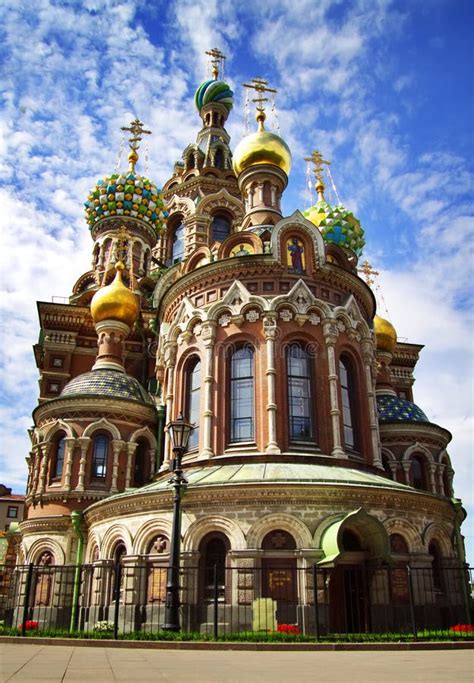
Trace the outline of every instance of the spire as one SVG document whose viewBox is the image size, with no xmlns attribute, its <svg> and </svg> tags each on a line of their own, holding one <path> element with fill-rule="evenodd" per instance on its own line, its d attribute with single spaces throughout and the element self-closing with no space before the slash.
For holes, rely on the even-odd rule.
<svg viewBox="0 0 474 683">
<path fill-rule="evenodd" d="M 210 57 L 211 65 L 211 74 L 214 80 L 218 81 L 219 72 L 219 68 L 221 72 L 223 78 L 224 66 L 224 61 L 226 57 L 219 49 L 214 48 L 204 53 Z"/>
<path fill-rule="evenodd" d="M 243 85 L 245 88 L 254 90 L 257 96 L 251 99 L 255 104 L 257 112 L 256 115 L 256 119 L 258 123 L 258 131 L 261 132 L 265 130 L 264 123 L 266 119 L 265 108 L 265 103 L 269 99 L 263 95 L 266 93 L 271 93 L 276 94 L 278 90 L 268 87 L 268 82 L 262 78 L 257 77 L 252 79 L 250 83 L 244 83 Z"/>
<path fill-rule="evenodd" d="M 121 127 L 121 131 L 126 131 L 131 133 L 128 142 L 131 150 L 128 156 L 128 159 L 130 163 L 130 173 L 135 173 L 135 166 L 139 158 L 138 151 L 143 135 L 150 135 L 152 131 L 144 130 L 143 123 L 137 118 L 130 123 L 129 127 Z"/>
<path fill-rule="evenodd" d="M 324 191 L 325 187 L 323 179 L 324 165 L 329 166 L 331 162 L 327 160 L 323 159 L 321 152 L 315 149 L 308 158 L 307 156 L 304 160 L 313 163 L 313 171 L 317 182 L 316 183 L 315 188 L 318 195 L 318 201 L 325 201 L 324 195 Z"/>
</svg>

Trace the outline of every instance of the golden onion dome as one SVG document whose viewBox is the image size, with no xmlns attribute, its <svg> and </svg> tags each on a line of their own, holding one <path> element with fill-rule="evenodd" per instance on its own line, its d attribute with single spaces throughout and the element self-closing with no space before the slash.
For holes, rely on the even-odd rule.
<svg viewBox="0 0 474 683">
<path fill-rule="evenodd" d="M 374 328 L 376 339 L 376 344 L 377 350 L 388 352 L 392 354 L 397 343 L 397 334 L 393 325 L 387 320 L 377 315 L 374 318 Z"/>
<path fill-rule="evenodd" d="M 259 127 L 256 133 L 251 134 L 242 139 L 237 146 L 233 155 L 233 167 L 234 171 L 237 176 L 246 169 L 252 166 L 262 164 L 268 164 L 276 166 L 282 170 L 288 175 L 291 169 L 292 159 L 290 149 L 284 140 L 276 134 L 266 131 L 263 124 L 265 117 L 264 112 L 258 112 L 257 119 L 259 123 Z"/>
<path fill-rule="evenodd" d="M 129 289 L 125 286 L 122 279 L 123 263 L 119 262 L 115 265 L 116 273 L 113 283 L 98 290 L 94 295 L 91 302 L 91 313 L 94 323 L 96 323 L 106 320 L 115 320 L 126 324 L 131 328 L 138 317 L 140 309 L 138 297 Z"/>
</svg>

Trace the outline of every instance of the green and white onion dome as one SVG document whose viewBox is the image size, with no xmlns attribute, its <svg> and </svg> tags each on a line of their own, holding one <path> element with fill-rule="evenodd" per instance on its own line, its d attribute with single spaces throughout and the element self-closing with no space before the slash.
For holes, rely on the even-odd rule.
<svg viewBox="0 0 474 683">
<path fill-rule="evenodd" d="M 195 104 L 199 112 L 206 105 L 213 102 L 223 104 L 229 113 L 233 105 L 233 92 L 227 83 L 217 80 L 206 80 L 198 87 L 195 93 Z"/>
<path fill-rule="evenodd" d="M 365 245 L 364 231 L 360 224 L 359 220 L 348 210 L 343 205 L 338 205 L 334 207 L 330 206 L 325 200 L 319 200 L 316 205 L 308 209 L 303 212 L 304 217 L 318 227 L 326 243 L 335 244 L 360 256 Z"/>
<path fill-rule="evenodd" d="M 86 219 L 91 229 L 98 221 L 111 216 L 129 216 L 147 223 L 154 227 L 157 233 L 162 232 L 165 227 L 168 216 L 160 189 L 149 179 L 131 172 L 116 174 L 97 180 L 96 186 L 92 188 L 85 204 Z"/>
</svg>

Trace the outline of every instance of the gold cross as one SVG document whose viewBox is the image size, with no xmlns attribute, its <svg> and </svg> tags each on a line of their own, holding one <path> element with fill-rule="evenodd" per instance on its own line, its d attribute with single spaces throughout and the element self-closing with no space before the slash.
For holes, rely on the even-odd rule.
<svg viewBox="0 0 474 683">
<path fill-rule="evenodd" d="M 314 150 L 309 157 L 305 157 L 304 160 L 313 163 L 313 171 L 318 182 L 318 183 L 323 184 L 323 171 L 324 165 L 328 166 L 332 163 L 328 160 L 323 159 L 321 152 L 317 150 Z"/>
<path fill-rule="evenodd" d="M 368 286 L 371 286 L 375 281 L 375 277 L 379 276 L 379 272 L 374 270 L 368 260 L 365 260 L 362 264 L 358 271 L 365 276 L 365 280 Z"/>
<path fill-rule="evenodd" d="M 262 112 L 264 111 L 264 103 L 269 99 L 264 97 L 264 93 L 277 93 L 277 90 L 272 88 L 268 87 L 268 82 L 262 78 L 258 77 L 253 79 L 252 79 L 250 83 L 244 83 L 243 86 L 249 89 L 252 89 L 256 91 L 257 96 L 251 100 L 256 103 L 256 107 L 257 111 Z"/>
<path fill-rule="evenodd" d="M 136 152 L 138 149 L 143 135 L 150 135 L 151 131 L 143 129 L 143 123 L 137 118 L 130 123 L 129 127 L 124 126 L 120 128 L 123 131 L 131 132 L 131 136 L 129 138 L 129 145 L 131 149 Z"/>
<path fill-rule="evenodd" d="M 214 48 L 204 53 L 211 58 L 212 69 L 211 73 L 214 79 L 217 80 L 219 73 L 219 68 L 223 67 L 224 61 L 226 58 L 224 54 L 217 48 Z"/>
</svg>

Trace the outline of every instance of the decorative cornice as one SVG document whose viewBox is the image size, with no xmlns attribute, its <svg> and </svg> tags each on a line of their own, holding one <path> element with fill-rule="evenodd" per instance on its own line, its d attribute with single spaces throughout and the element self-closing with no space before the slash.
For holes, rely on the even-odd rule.
<svg viewBox="0 0 474 683">
<path fill-rule="evenodd" d="M 62 418 L 70 417 L 72 413 L 76 416 L 84 411 L 88 411 L 92 413 L 96 416 L 99 414 L 121 413 L 153 424 L 156 420 L 156 409 L 153 405 L 141 404 L 131 400 L 98 396 L 96 397 L 86 396 L 88 397 L 76 397 L 51 399 L 37 406 L 33 412 L 33 417 L 37 426 L 43 425 L 48 419 L 61 417 Z"/>
</svg>

